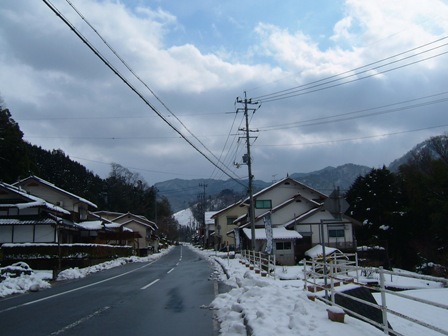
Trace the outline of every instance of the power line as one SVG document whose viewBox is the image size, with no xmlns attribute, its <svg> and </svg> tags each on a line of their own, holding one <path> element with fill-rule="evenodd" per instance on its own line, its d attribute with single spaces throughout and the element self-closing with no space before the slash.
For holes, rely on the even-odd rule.
<svg viewBox="0 0 448 336">
<path fill-rule="evenodd" d="M 448 127 L 448 123 L 444 125 L 429 126 L 427 127 L 421 128 L 394 132 L 381 134 L 382 135 L 373 135 L 361 137 L 331 140 L 318 142 L 299 143 L 293 144 L 285 144 L 263 145 L 256 145 L 256 147 L 280 147 L 303 146 L 309 146 L 314 145 L 331 144 L 333 143 L 344 142 L 362 140 L 367 139 L 378 138 L 382 137 L 402 134 L 421 131 L 439 128 Z"/>
<path fill-rule="evenodd" d="M 240 181 L 231 175 L 220 166 L 212 160 L 204 153 L 194 144 L 186 137 L 173 125 L 156 109 L 143 95 L 98 51 L 78 30 L 49 0 L 42 0 L 83 42 L 107 67 L 129 87 L 150 109 L 154 112 L 172 129 L 177 133 L 192 147 L 202 156 L 213 165 L 227 176 L 232 179 L 244 186 Z"/>
<path fill-rule="evenodd" d="M 287 89 L 267 94 L 253 97 L 264 102 L 269 102 L 289 98 L 335 87 L 382 74 L 408 66 L 421 62 L 446 54 L 448 52 L 444 52 L 416 61 L 379 72 L 362 77 L 340 83 L 337 82 L 371 71 L 377 70 L 386 66 L 406 60 L 448 45 L 448 43 L 443 44 L 418 53 L 371 68 L 370 67 L 423 48 L 444 40 L 448 39 L 448 35 L 444 37 L 420 46 L 369 64 L 331 76 Z M 336 84 L 328 85 L 332 83 L 338 83 Z"/>
<path fill-rule="evenodd" d="M 112 47 L 83 15 L 76 8 L 71 2 L 70 0 L 65 0 L 81 18 L 95 33 L 103 42 L 108 48 L 120 61 L 130 72 L 157 100 L 182 126 L 195 140 L 199 142 L 206 151 L 215 158 L 215 160 L 225 167 L 226 169 L 230 171 L 230 168 L 225 165 L 213 152 L 209 150 L 207 146 L 192 132 L 160 98 L 156 94 L 136 73 Z"/>
<path fill-rule="evenodd" d="M 361 113 L 373 111 L 404 104 L 448 94 L 448 91 L 440 93 L 408 100 L 371 108 L 348 112 L 336 115 L 322 117 L 305 120 L 296 122 L 292 122 L 285 124 L 273 125 L 260 128 L 260 131 L 267 131 L 300 127 L 320 125 L 328 123 L 338 122 L 374 116 L 417 108 L 435 104 L 443 103 L 448 101 L 448 98 L 443 98 L 426 102 L 393 108 L 361 115 L 355 115 Z"/>
</svg>

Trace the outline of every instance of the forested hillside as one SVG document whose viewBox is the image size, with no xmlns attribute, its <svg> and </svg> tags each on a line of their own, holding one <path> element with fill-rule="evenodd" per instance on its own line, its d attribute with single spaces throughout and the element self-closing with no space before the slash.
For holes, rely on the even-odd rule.
<svg viewBox="0 0 448 336">
<path fill-rule="evenodd" d="M 173 225 L 172 212 L 168 200 L 163 197 L 156 199 L 156 192 L 154 187 L 148 185 L 141 176 L 117 164 L 112 164 L 109 176 L 104 180 L 77 162 L 73 161 L 61 150 L 55 150 L 49 151 L 30 144 L 23 140 L 23 135 L 18 124 L 11 118 L 10 110 L 0 107 L 0 182 L 13 183 L 32 174 L 48 181 L 63 189 L 89 200 L 97 205 L 98 209 L 119 212 L 130 212 L 144 216 L 151 220 L 156 220 L 162 233 L 173 239 L 178 238 Z"/>
</svg>

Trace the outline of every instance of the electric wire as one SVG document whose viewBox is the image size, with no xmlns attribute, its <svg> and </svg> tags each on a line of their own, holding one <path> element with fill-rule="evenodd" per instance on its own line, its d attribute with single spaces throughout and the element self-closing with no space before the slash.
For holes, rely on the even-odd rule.
<svg viewBox="0 0 448 336">
<path fill-rule="evenodd" d="M 221 171 L 227 176 L 232 179 L 244 186 L 246 186 L 236 178 L 226 171 L 212 160 L 204 153 L 181 132 L 173 125 L 156 109 L 143 95 L 98 51 L 79 31 L 49 0 L 42 0 L 81 40 L 107 67 L 129 87 L 150 109 L 154 112 L 172 129 L 177 133 L 194 149 L 202 156 L 214 166 Z"/>
<path fill-rule="evenodd" d="M 355 111 L 335 115 L 316 118 L 296 122 L 292 122 L 285 124 L 272 125 L 260 128 L 260 131 L 267 131 L 300 127 L 321 125 L 324 124 L 344 121 L 386 114 L 396 112 L 417 108 L 435 104 L 443 103 L 448 101 L 448 98 L 443 98 L 415 104 L 393 108 L 361 115 L 354 115 L 357 114 L 373 111 L 385 108 L 404 104 L 447 94 L 448 92 L 444 92 L 440 93 L 417 98 L 399 102 Z"/>
<path fill-rule="evenodd" d="M 147 83 L 140 78 L 136 73 L 115 50 L 102 36 L 84 16 L 80 12 L 72 3 L 70 0 L 65 0 L 71 7 L 80 17 L 94 32 L 102 41 L 107 47 L 119 60 L 128 70 L 156 99 L 184 128 L 193 138 L 201 144 L 203 148 L 228 170 L 231 171 L 231 169 L 223 164 L 217 156 L 211 151 L 208 148 L 177 116 L 156 94 L 147 84 Z"/>
<path fill-rule="evenodd" d="M 442 41 L 448 39 L 448 35 L 436 40 L 414 48 L 362 66 L 334 75 L 328 77 L 290 88 L 259 96 L 255 96 L 253 99 L 261 100 L 263 102 L 269 102 L 278 100 L 327 89 L 333 87 L 350 83 L 362 79 L 368 78 L 394 70 L 395 70 L 446 54 L 447 52 L 445 52 L 390 69 L 384 71 L 341 83 L 318 89 L 314 89 L 316 88 L 343 80 L 355 76 L 387 66 L 432 51 L 447 45 L 448 43 L 443 44 L 418 53 L 371 68 L 370 67 L 423 48 Z"/>
<path fill-rule="evenodd" d="M 303 143 L 287 144 L 265 144 L 267 145 L 261 144 L 255 146 L 259 147 L 282 147 L 303 146 L 307 146 L 327 144 L 352 141 L 362 140 L 389 136 L 421 131 L 434 129 L 439 128 L 448 127 L 448 123 L 444 125 L 438 125 L 415 129 L 399 131 L 377 135 L 372 135 L 360 137 L 331 140 L 326 141 L 314 142 Z"/>
</svg>

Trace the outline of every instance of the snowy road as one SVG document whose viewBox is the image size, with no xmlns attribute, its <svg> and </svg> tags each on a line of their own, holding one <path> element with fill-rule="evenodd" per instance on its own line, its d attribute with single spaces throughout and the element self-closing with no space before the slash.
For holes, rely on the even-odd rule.
<svg viewBox="0 0 448 336">
<path fill-rule="evenodd" d="M 0 329 L 2 335 L 116 335 L 215 335 L 216 331 L 212 321 L 212 313 L 207 307 L 214 299 L 216 288 L 215 282 L 208 280 L 212 271 L 209 263 L 189 249 L 180 246 L 173 249 L 166 255 L 156 261 L 147 263 L 133 263 L 94 274 L 83 279 L 58 283 L 51 288 L 40 292 L 10 297 L 0 300 Z"/>
</svg>

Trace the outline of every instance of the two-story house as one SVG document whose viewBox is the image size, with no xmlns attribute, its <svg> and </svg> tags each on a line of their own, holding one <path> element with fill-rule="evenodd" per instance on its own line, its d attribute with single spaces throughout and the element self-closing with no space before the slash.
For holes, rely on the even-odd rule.
<svg viewBox="0 0 448 336">
<path fill-rule="evenodd" d="M 215 232 L 215 249 L 220 250 L 220 249 L 229 247 L 233 249 L 235 248 L 235 242 L 234 231 L 237 227 L 236 220 L 241 216 L 245 215 L 247 211 L 246 207 L 242 206 L 240 201 L 214 213 L 210 218 L 214 220 Z"/>
<path fill-rule="evenodd" d="M 323 244 L 336 247 L 342 250 L 353 251 L 355 248 L 355 244 L 352 225 L 358 223 L 347 216 L 338 219 L 324 206 L 328 196 L 291 178 L 287 177 L 258 192 L 253 195 L 255 217 L 254 221 L 255 243 L 255 250 L 264 251 L 268 242 L 265 227 L 266 223 L 272 225 L 273 251 L 278 261 L 283 264 L 293 264 L 304 257 L 304 252 L 316 244 Z M 249 198 L 240 203 L 245 209 L 244 213 L 235 220 L 237 227 L 234 231 L 236 245 L 243 249 L 250 249 L 252 240 L 252 229 L 249 219 Z M 224 216 L 224 210 L 215 216 Z"/>
<path fill-rule="evenodd" d="M 89 209 L 96 209 L 97 207 L 95 204 L 83 198 L 58 187 L 55 185 L 36 176 L 30 176 L 13 184 L 13 185 L 21 188 L 33 195 L 41 198 L 66 210 L 71 213 L 71 219 L 75 222 L 87 221 Z"/>
<path fill-rule="evenodd" d="M 15 186 L 0 182 L 0 245 L 4 243 L 52 243 L 65 242 L 72 243 L 78 232 L 78 228 L 74 222 L 70 220 L 71 213 L 63 208 L 48 201 L 30 194 L 21 188 Z"/>
</svg>

